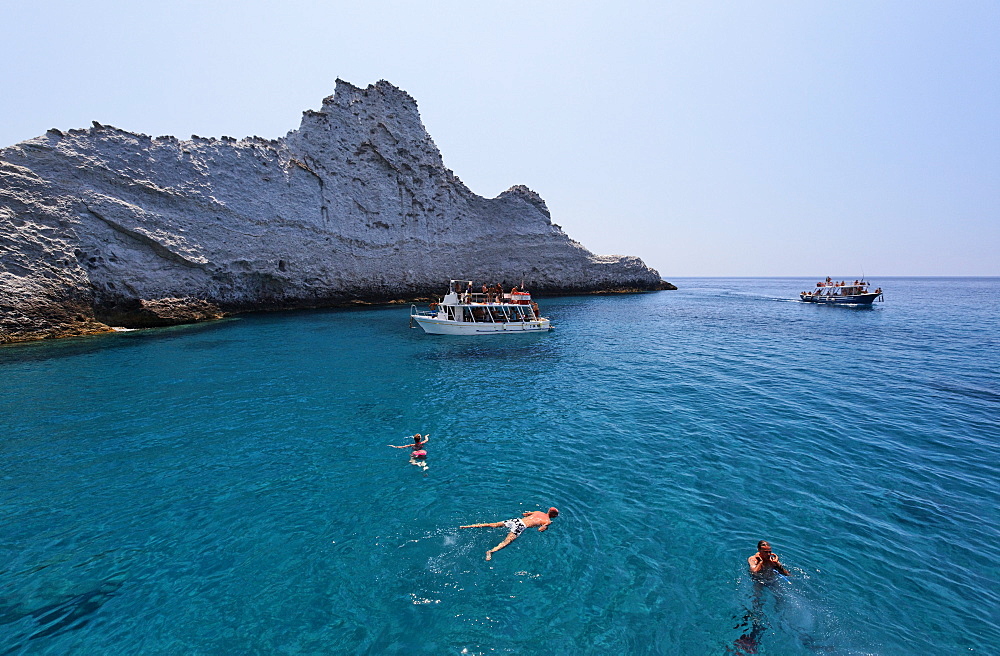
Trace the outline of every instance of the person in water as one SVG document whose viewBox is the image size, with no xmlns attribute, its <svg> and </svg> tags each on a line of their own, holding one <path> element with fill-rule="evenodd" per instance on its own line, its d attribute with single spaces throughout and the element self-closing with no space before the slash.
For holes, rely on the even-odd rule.
<svg viewBox="0 0 1000 656">
<path fill-rule="evenodd" d="M 492 527 L 496 528 L 506 527 L 510 532 L 501 543 L 486 552 L 485 560 L 490 561 L 493 553 L 502 549 L 509 544 L 528 528 L 537 526 L 539 531 L 545 531 L 551 523 L 551 519 L 559 515 L 559 511 L 554 507 L 550 507 L 547 513 L 539 511 L 530 511 L 524 512 L 522 518 L 514 518 L 500 522 L 484 523 L 462 526 L 460 528 Z"/>
<path fill-rule="evenodd" d="M 783 575 L 788 576 L 789 572 L 779 560 L 777 555 L 773 553 L 768 542 L 764 540 L 760 540 L 757 546 L 758 552 L 748 558 L 749 567 L 752 574 L 764 574 L 772 571 L 776 571 Z"/>
<path fill-rule="evenodd" d="M 393 448 L 409 448 L 413 449 L 410 456 L 414 459 L 419 459 L 426 458 L 427 453 L 424 445 L 429 441 L 429 434 L 422 436 L 418 433 L 413 436 L 414 443 L 410 444 L 398 446 L 396 445 L 387 445 Z"/>
</svg>

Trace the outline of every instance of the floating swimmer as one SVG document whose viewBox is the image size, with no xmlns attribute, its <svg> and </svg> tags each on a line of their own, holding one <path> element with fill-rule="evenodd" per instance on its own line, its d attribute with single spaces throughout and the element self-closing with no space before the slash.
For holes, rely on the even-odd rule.
<svg viewBox="0 0 1000 656">
<path fill-rule="evenodd" d="M 757 546 L 758 552 L 748 558 L 749 569 L 752 574 L 760 576 L 769 576 L 776 572 L 782 578 L 789 576 L 789 572 L 779 560 L 777 555 L 773 553 L 769 544 L 766 540 L 760 540 Z"/>
<path fill-rule="evenodd" d="M 777 555 L 773 554 L 769 543 L 764 539 L 757 543 L 758 552 L 747 559 L 753 583 L 753 592 L 751 606 L 744 615 L 742 623 L 736 628 L 743 628 L 745 632 L 736 639 L 731 647 L 727 647 L 726 653 L 743 656 L 757 654 L 762 640 L 770 627 L 764 613 L 764 606 L 762 594 L 763 589 L 780 578 L 788 582 L 787 576 L 788 572 L 780 562 Z"/>
<path fill-rule="evenodd" d="M 537 526 L 539 531 L 545 531 L 551 523 L 551 518 L 555 518 L 559 512 L 555 507 L 550 507 L 547 513 L 539 511 L 530 511 L 524 512 L 522 518 L 514 518 L 500 522 L 484 523 L 463 526 L 459 528 L 490 527 L 505 527 L 510 531 L 506 538 L 499 544 L 486 552 L 485 560 L 490 561 L 493 553 L 502 549 L 513 541 L 527 528 Z"/>
<path fill-rule="evenodd" d="M 396 445 L 387 445 L 393 448 L 409 448 L 413 449 L 411 456 L 415 458 L 425 458 L 427 454 L 425 446 L 424 446 L 429 439 L 429 434 L 423 437 L 420 433 L 413 435 L 414 442 L 410 444 L 398 446 Z"/>
<path fill-rule="evenodd" d="M 772 629 L 793 633 L 804 647 L 812 652 L 827 652 L 834 651 L 833 647 L 823 644 L 811 634 L 815 629 L 816 620 L 808 599 L 798 594 L 789 577 L 789 571 L 772 551 L 769 543 L 764 539 L 757 543 L 758 551 L 747 559 L 752 582 L 752 596 L 741 623 L 733 628 L 742 628 L 743 632 L 726 650 L 726 654 L 745 656 L 760 653 L 762 641 Z M 773 623 L 765 616 L 764 589 L 769 590 L 774 600 L 773 611 L 778 614 Z"/>
<path fill-rule="evenodd" d="M 393 448 L 408 448 L 412 449 L 410 456 L 410 464 L 419 466 L 426 470 L 427 468 L 426 459 L 427 453 L 425 445 L 429 439 L 429 434 L 423 436 L 418 433 L 413 436 L 414 443 L 400 446 L 394 445 L 387 445 Z"/>
</svg>

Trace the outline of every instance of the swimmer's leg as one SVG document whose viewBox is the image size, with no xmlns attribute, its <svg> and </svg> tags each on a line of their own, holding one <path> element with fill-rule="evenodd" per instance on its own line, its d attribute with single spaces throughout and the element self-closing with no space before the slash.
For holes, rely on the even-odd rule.
<svg viewBox="0 0 1000 656">
<path fill-rule="evenodd" d="M 502 549 L 512 542 L 512 541 L 518 537 L 515 533 L 511 532 L 502 542 L 492 549 L 487 551 L 486 554 L 485 560 L 490 561 L 493 553 Z M 501 521 L 501 525 L 503 524 Z"/>
<path fill-rule="evenodd" d="M 742 626 L 745 630 L 749 623 L 749 630 L 747 630 L 734 641 L 732 650 L 727 647 L 726 654 L 737 654 L 742 655 L 757 654 L 762 639 L 769 627 L 765 619 L 753 611 L 749 611 L 743 617 L 744 623 L 735 628 Z"/>
<path fill-rule="evenodd" d="M 504 522 L 502 520 L 501 522 L 487 523 L 481 523 L 470 525 L 461 526 L 458 528 L 466 528 L 487 527 L 491 527 L 495 528 L 504 526 Z"/>
</svg>

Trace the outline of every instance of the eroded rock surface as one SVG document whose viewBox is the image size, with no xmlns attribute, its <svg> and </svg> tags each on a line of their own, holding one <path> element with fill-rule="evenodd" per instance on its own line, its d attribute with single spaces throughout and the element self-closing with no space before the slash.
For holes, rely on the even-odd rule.
<svg viewBox="0 0 1000 656">
<path fill-rule="evenodd" d="M 0 151 L 0 342 L 104 331 L 110 326 L 142 327 L 202 320 L 232 312 L 336 305 L 355 300 L 375 302 L 440 294 L 449 278 L 521 283 L 540 293 L 660 288 L 660 276 L 636 257 L 594 255 L 552 223 L 544 200 L 520 184 L 490 200 L 472 193 L 447 167 L 421 122 L 415 100 L 384 80 L 363 90 L 339 79 L 334 95 L 324 99 L 321 110 L 304 112 L 300 127 L 278 140 L 152 137 L 94 123 L 90 129 L 56 130 Z"/>
</svg>

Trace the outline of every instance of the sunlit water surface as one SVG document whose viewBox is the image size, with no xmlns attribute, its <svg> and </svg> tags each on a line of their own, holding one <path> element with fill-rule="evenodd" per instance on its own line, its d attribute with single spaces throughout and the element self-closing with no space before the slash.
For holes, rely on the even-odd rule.
<svg viewBox="0 0 1000 656">
<path fill-rule="evenodd" d="M 427 654 L 995 654 L 1000 647 L 1000 552 L 998 279 L 880 279 L 887 301 L 866 309 L 815 306 L 789 300 L 815 281 L 790 279 L 685 279 L 677 292 L 540 299 L 558 329 L 546 335 L 435 337 L 407 327 L 407 307 L 256 315 L 203 325 L 0 348 L 0 509 L 0 654 L 250 654 L 412 653 Z M 505 536 L 504 529 L 457 529 L 462 524 L 496 521 L 554 504 L 562 511 L 549 532 L 529 531 L 487 563 L 483 554 Z M 746 559 L 766 537 L 793 573 L 790 581 L 757 589 L 746 572 Z M 388 448 L 416 432 L 431 433 L 427 471 L 407 463 L 407 451 Z"/>
</svg>

